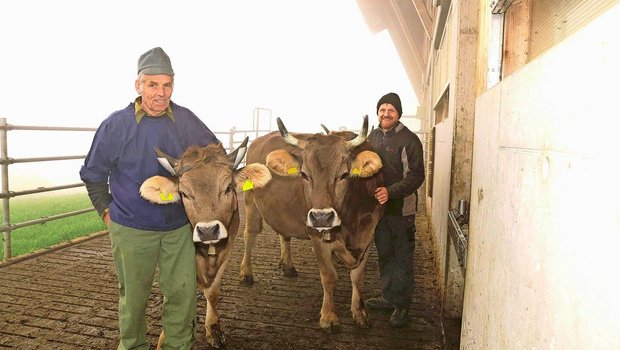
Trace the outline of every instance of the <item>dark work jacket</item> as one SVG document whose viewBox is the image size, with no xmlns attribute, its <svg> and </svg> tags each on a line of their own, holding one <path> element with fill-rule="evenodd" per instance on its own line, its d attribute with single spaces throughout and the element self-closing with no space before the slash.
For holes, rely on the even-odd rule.
<svg viewBox="0 0 620 350">
<path fill-rule="evenodd" d="M 374 150 L 380 157 L 383 164 L 382 171 L 384 180 L 388 191 L 389 199 L 386 205 L 385 215 L 402 216 L 415 214 L 417 207 L 417 190 L 423 182 L 425 177 L 422 143 L 416 134 L 411 131 L 400 122 L 392 129 L 387 131 L 377 128 L 370 133 L 368 140 Z"/>
</svg>

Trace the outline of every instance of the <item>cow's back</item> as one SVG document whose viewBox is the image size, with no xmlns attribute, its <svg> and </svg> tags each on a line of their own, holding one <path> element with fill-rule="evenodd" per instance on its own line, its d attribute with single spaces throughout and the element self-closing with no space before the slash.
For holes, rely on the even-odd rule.
<svg viewBox="0 0 620 350">
<path fill-rule="evenodd" d="M 265 221 L 277 232 L 285 236 L 303 239 L 307 239 L 306 230 L 306 215 L 304 195 L 300 176 L 281 176 L 272 172 L 272 179 L 263 189 L 244 192 L 244 198 L 247 207 L 252 201 Z M 246 157 L 246 162 L 266 164 L 266 158 L 269 153 L 275 150 L 284 149 L 294 154 L 298 154 L 299 150 L 285 142 L 279 132 L 272 132 L 254 140 L 250 145 Z M 301 139 L 305 139 L 312 134 L 292 134 Z"/>
<path fill-rule="evenodd" d="M 299 153 L 295 147 L 286 143 L 279 132 L 275 131 L 257 138 L 249 145 L 246 157 L 246 163 L 257 163 L 266 164 L 265 161 L 267 155 L 271 152 L 278 149 L 284 149 L 292 153 Z M 300 134 L 290 133 L 293 135 L 301 139 L 305 139 L 311 135 L 309 134 Z"/>
</svg>

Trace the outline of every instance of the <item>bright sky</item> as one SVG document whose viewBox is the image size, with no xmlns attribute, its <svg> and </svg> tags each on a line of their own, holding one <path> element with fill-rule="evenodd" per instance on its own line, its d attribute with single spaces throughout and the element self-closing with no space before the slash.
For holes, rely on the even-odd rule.
<svg viewBox="0 0 620 350">
<path fill-rule="evenodd" d="M 418 103 L 388 32 L 372 34 L 367 27 L 355 0 L 325 0 L 303 1 L 281 0 L 193 1 L 147 1 L 19 0 L 0 3 L 0 19 L 2 83 L 0 87 L 0 117 L 15 125 L 76 126 L 95 127 L 113 111 L 123 108 L 136 97 L 134 85 L 138 55 L 153 47 L 160 46 L 170 55 L 176 75 L 173 101 L 191 109 L 214 131 L 226 131 L 231 128 L 250 129 L 255 107 L 272 110 L 273 129 L 277 129 L 274 117 L 282 117 L 289 131 L 321 132 L 320 122 L 333 129 L 343 126 L 359 130 L 365 113 L 375 125 L 377 100 L 385 93 L 395 91 L 402 97 L 404 114 L 415 114 Z M 93 134 L 79 136 L 75 133 L 63 133 L 54 137 L 41 155 L 41 148 L 20 145 L 12 131 L 9 135 L 9 155 L 13 157 L 86 154 Z M 41 132 L 29 132 L 27 138 L 47 143 L 50 137 Z M 71 151 L 57 152 L 57 146 L 65 149 L 71 144 Z"/>
</svg>

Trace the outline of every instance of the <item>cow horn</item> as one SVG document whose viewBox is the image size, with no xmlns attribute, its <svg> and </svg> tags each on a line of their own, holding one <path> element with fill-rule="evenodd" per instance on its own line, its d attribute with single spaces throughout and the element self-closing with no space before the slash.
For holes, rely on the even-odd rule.
<svg viewBox="0 0 620 350">
<path fill-rule="evenodd" d="M 168 155 L 163 152 L 157 147 L 155 147 L 155 151 L 157 155 L 157 158 L 160 164 L 164 168 L 172 175 L 174 176 L 178 176 L 181 175 L 177 173 L 173 168 L 177 166 L 178 160 Z"/>
<path fill-rule="evenodd" d="M 362 129 L 356 138 L 346 142 L 346 148 L 348 149 L 352 149 L 362 144 L 366 139 L 368 131 L 368 115 L 365 115 L 364 117 Z"/>
<path fill-rule="evenodd" d="M 229 154 L 226 156 L 233 162 L 232 169 L 236 169 L 243 159 L 245 155 L 246 154 L 249 137 L 246 136 L 245 138 L 239 146 L 233 151 Z"/>
<path fill-rule="evenodd" d="M 323 124 L 320 124 L 323 129 L 325 133 L 326 134 L 330 134 L 330 130 Z"/>
<path fill-rule="evenodd" d="M 304 149 L 306 144 L 304 140 L 301 140 L 289 134 L 286 128 L 280 118 L 278 116 L 277 120 L 278 128 L 280 132 L 281 135 L 286 143 L 296 147 L 300 149 Z"/>
</svg>

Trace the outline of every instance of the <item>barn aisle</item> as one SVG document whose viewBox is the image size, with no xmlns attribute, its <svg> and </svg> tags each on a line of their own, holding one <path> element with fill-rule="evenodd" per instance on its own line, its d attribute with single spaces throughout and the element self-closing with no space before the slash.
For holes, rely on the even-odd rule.
<svg viewBox="0 0 620 350">
<path fill-rule="evenodd" d="M 353 324 L 350 312 L 350 282 L 347 271 L 339 264 L 338 269 L 339 277 L 335 295 L 342 331 L 337 334 L 326 334 L 318 328 L 322 291 L 316 261 L 309 241 L 292 240 L 293 255 L 299 275 L 294 278 L 282 277 L 278 265 L 279 250 L 277 237 L 269 228 L 258 237 L 253 257 L 256 284 L 250 288 L 240 285 L 237 278 L 243 249 L 242 226 L 235 243 L 235 249 L 225 275 L 219 309 L 229 349 L 362 349 L 451 349 L 454 341 L 454 330 L 448 332 L 446 342 L 440 316 L 440 309 L 427 216 L 419 212 L 417 220 L 418 228 L 415 259 L 416 283 L 411 322 L 405 327 L 398 329 L 389 327 L 389 312 L 371 311 L 373 322 L 371 329 L 357 329 Z M 117 344 L 117 284 L 107 234 L 103 232 L 91 236 L 76 243 L 19 261 L 0 264 L 0 349 L 115 349 Z M 153 349 L 161 328 L 159 320 L 162 297 L 155 282 L 148 313 L 149 337 Z M 373 247 L 368 265 L 364 290 L 365 298 L 379 292 L 376 251 Z M 207 349 L 204 333 L 204 298 L 199 297 L 198 310 L 199 320 L 196 349 Z"/>
</svg>

